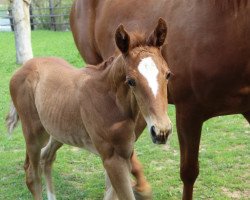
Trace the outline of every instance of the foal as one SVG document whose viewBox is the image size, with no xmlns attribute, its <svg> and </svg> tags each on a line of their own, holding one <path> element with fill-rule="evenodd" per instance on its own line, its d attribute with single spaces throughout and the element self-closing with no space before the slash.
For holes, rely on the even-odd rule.
<svg viewBox="0 0 250 200">
<path fill-rule="evenodd" d="M 134 134 L 137 121 L 143 117 L 146 121 L 154 143 L 165 143 L 171 131 L 171 122 L 166 114 L 167 108 L 167 80 L 170 74 L 167 64 L 163 58 L 160 49 L 166 39 L 167 29 L 165 21 L 160 19 L 153 33 L 147 38 L 137 34 L 128 34 L 121 24 L 117 29 L 115 35 L 116 45 L 120 51 L 119 55 L 111 58 L 97 66 L 88 65 L 85 69 L 76 69 L 72 67 L 64 60 L 57 58 L 38 58 L 32 59 L 26 63 L 15 73 L 10 82 L 10 91 L 14 106 L 8 117 L 10 130 L 16 124 L 19 115 L 26 143 L 26 159 L 24 167 L 26 174 L 26 184 L 36 200 L 42 200 L 41 171 L 41 166 L 46 178 L 48 200 L 55 200 L 55 195 L 51 175 L 52 164 L 55 158 L 56 152 L 63 144 L 67 144 L 86 149 L 100 156 L 112 186 L 106 194 L 105 199 L 113 199 L 128 200 L 135 199 L 130 182 L 130 175 L 131 167 L 130 160 L 133 152 L 134 144 L 139 135 Z M 47 143 L 48 134 L 50 137 Z"/>
</svg>

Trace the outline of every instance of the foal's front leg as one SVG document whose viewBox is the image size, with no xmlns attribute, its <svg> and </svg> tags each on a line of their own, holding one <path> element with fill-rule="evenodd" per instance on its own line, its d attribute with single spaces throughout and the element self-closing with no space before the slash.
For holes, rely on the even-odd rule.
<svg viewBox="0 0 250 200">
<path fill-rule="evenodd" d="M 147 181 L 144 174 L 142 165 L 138 159 L 135 152 L 134 150 L 131 159 L 132 170 L 131 172 L 134 177 L 136 182 L 134 188 L 133 188 L 135 196 L 137 200 L 142 200 L 140 199 L 147 200 L 152 199 L 152 190 L 150 185 Z M 139 137 L 145 128 L 147 124 L 142 114 L 139 114 L 137 119 L 136 121 L 135 132 L 136 138 L 140 138 Z"/>
<path fill-rule="evenodd" d="M 112 185 L 115 190 L 119 200 L 135 200 L 135 199 L 131 185 L 130 178 L 130 168 L 131 170 L 130 161 L 130 157 L 126 157 L 119 155 L 114 149 L 112 155 L 103 159 L 103 163 L 109 177 Z"/>
<path fill-rule="evenodd" d="M 105 172 L 105 188 L 106 186 L 105 190 L 105 194 L 103 200 L 118 200 L 117 194 L 116 193 L 113 187 L 112 186 L 111 182 L 108 175 L 106 171 Z"/>
<path fill-rule="evenodd" d="M 135 197 L 136 197 L 136 200 L 148 200 L 152 199 L 152 190 L 150 185 L 147 181 L 144 174 L 142 165 L 138 159 L 136 154 L 134 150 L 131 158 L 131 162 L 132 168 L 131 172 L 134 177 L 135 177 L 136 181 L 136 182 L 133 188 Z"/>
<path fill-rule="evenodd" d="M 143 171 L 143 167 L 139 160 L 138 159 L 134 151 L 131 157 L 131 162 L 132 168 L 131 172 L 132 174 L 135 178 L 136 179 L 134 184 L 133 185 L 133 192 L 135 196 L 136 200 L 151 200 L 152 198 L 152 192 L 151 187 L 147 181 L 144 175 Z M 114 190 L 114 189 L 111 184 L 110 180 L 107 174 L 108 173 L 105 173 L 106 183 L 106 189 L 105 196 L 103 200 L 118 200 L 116 193 Z"/>
</svg>

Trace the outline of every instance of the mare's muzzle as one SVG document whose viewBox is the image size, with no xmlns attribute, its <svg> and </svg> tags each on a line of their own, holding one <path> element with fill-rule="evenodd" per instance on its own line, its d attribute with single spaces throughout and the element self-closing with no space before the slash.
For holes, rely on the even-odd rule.
<svg viewBox="0 0 250 200">
<path fill-rule="evenodd" d="M 154 126 L 151 126 L 150 131 L 151 136 L 153 143 L 158 144 L 166 144 L 168 137 L 172 132 L 172 127 L 171 125 L 169 129 L 162 130 L 158 129 Z"/>
</svg>

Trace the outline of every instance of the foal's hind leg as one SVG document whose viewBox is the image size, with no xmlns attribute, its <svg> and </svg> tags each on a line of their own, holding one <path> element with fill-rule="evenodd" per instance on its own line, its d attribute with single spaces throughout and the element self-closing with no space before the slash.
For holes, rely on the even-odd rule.
<svg viewBox="0 0 250 200">
<path fill-rule="evenodd" d="M 56 152 L 63 144 L 57 141 L 51 136 L 49 141 L 47 145 L 42 149 L 41 154 L 41 163 L 43 171 L 45 176 L 47 189 L 47 194 L 48 200 L 54 200 L 56 199 L 53 185 L 51 173 L 52 169 L 52 165 L 56 157 Z"/>
<path fill-rule="evenodd" d="M 26 143 L 26 159 L 24 165 L 24 167 L 26 175 L 26 183 L 28 188 L 32 194 L 35 200 L 41 200 L 42 198 L 42 189 L 41 178 L 40 157 L 40 152 L 43 145 L 46 139 L 46 136 L 42 127 L 40 126 L 36 127 L 28 126 L 22 120 L 23 131 Z"/>
<path fill-rule="evenodd" d="M 43 126 L 41 123 L 35 107 L 31 102 L 30 104 L 30 99 L 23 98 L 19 98 L 19 102 L 15 102 L 15 106 L 19 115 L 21 121 L 23 133 L 25 139 L 26 145 L 26 157 L 24 165 L 24 169 L 26 174 L 26 183 L 28 188 L 36 200 L 41 200 L 42 198 L 41 172 L 40 163 L 40 153 L 42 148 L 48 140 L 48 136 L 45 131 Z"/>
</svg>

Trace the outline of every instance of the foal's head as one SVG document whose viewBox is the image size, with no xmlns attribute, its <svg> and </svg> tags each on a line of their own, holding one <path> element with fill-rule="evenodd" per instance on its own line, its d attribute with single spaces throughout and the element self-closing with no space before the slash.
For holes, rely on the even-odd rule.
<svg viewBox="0 0 250 200">
<path fill-rule="evenodd" d="M 155 29 L 149 37 L 141 41 L 137 41 L 125 31 L 123 25 L 121 25 L 117 28 L 115 36 L 116 44 L 123 56 L 126 74 L 126 80 L 125 82 L 132 91 L 142 114 L 146 121 L 154 143 L 162 144 L 166 143 L 168 135 L 172 132 L 172 128 L 170 120 L 167 114 L 167 86 L 170 75 L 170 71 L 166 62 L 162 56 L 161 51 L 161 47 L 164 43 L 167 33 L 167 28 L 166 23 L 163 19 L 159 19 L 158 23 Z"/>
</svg>

